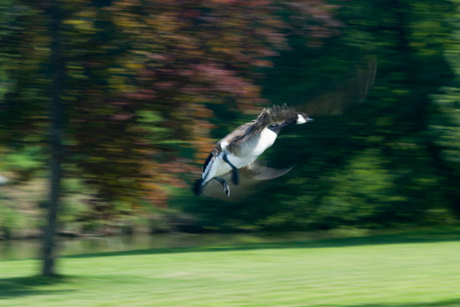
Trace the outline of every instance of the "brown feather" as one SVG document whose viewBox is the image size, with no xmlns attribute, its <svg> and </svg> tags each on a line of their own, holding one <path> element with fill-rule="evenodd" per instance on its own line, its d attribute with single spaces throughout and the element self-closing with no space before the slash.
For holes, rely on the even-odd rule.
<svg viewBox="0 0 460 307">
<path fill-rule="evenodd" d="M 270 108 L 263 109 L 261 113 L 256 120 L 250 123 L 245 124 L 240 126 L 234 131 L 221 140 L 229 142 L 227 149 L 234 154 L 239 155 L 241 143 L 250 142 L 252 138 L 260 138 L 259 133 L 265 128 L 271 125 L 281 124 L 288 118 L 292 116 L 296 116 L 299 112 L 294 109 L 287 106 L 288 105 L 279 106 L 275 105 Z"/>
</svg>

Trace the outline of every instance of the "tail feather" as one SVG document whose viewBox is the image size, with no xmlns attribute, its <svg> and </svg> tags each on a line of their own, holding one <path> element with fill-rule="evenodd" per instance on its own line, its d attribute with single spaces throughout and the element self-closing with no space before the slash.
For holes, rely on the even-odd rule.
<svg viewBox="0 0 460 307">
<path fill-rule="evenodd" d="M 201 179 L 196 180 L 194 185 L 192 189 L 195 194 L 196 195 L 200 195 L 202 192 L 202 188 L 203 178 L 199 178 Z"/>
</svg>

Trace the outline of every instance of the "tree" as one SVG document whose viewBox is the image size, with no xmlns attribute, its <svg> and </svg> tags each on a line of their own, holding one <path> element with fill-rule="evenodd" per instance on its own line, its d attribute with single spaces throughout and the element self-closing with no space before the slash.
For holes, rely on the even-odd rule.
<svg viewBox="0 0 460 307">
<path fill-rule="evenodd" d="M 430 126 L 434 140 L 433 146 L 431 148 L 435 162 L 443 176 L 442 179 L 441 190 L 447 199 L 449 206 L 457 215 L 460 214 L 460 206 L 458 190 L 460 165 L 460 143 L 459 88 L 460 64 L 458 57 L 460 51 L 458 45 L 460 37 L 459 34 L 459 16 L 460 9 L 458 1 L 454 1 L 456 11 L 454 16 L 449 19 L 451 25 L 453 29 L 448 46 L 444 54 L 455 76 L 452 81 L 441 88 L 441 93 L 433 96 L 436 108 L 434 114 L 430 118 Z"/>
<path fill-rule="evenodd" d="M 56 275 L 55 264 L 55 236 L 57 225 L 57 216 L 59 204 L 60 190 L 62 171 L 61 165 L 63 156 L 62 139 L 63 130 L 62 123 L 62 107 L 61 96 L 63 92 L 64 64 L 61 43 L 61 34 L 62 12 L 57 2 L 51 1 L 45 12 L 50 18 L 50 33 L 51 41 L 49 70 L 52 77 L 52 87 L 50 90 L 51 101 L 50 109 L 51 133 L 50 137 L 51 147 L 51 158 L 50 162 L 51 170 L 50 198 L 48 208 L 48 220 L 43 239 L 43 269 L 42 274 L 45 276 L 51 276 Z"/>
</svg>

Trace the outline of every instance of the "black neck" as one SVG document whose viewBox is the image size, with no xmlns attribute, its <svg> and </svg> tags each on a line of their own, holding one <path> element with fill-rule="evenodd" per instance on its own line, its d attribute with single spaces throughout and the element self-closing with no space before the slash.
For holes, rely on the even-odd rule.
<svg viewBox="0 0 460 307">
<path fill-rule="evenodd" d="M 277 134 L 279 134 L 283 128 L 284 128 L 291 125 L 296 124 L 298 117 L 299 116 L 295 115 L 290 117 L 280 124 L 272 125 L 268 126 L 268 130 L 269 129 Z"/>
</svg>

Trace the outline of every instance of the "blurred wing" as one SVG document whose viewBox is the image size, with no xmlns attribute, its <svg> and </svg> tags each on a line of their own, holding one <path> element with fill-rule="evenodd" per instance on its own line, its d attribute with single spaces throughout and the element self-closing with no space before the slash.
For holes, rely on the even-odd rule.
<svg viewBox="0 0 460 307">
<path fill-rule="evenodd" d="M 281 169 L 271 168 L 264 165 L 263 166 L 263 161 L 258 160 L 254 162 L 244 169 L 246 170 L 244 171 L 250 173 L 250 177 L 254 180 L 257 181 L 261 181 L 274 179 L 282 176 L 289 172 L 289 171 L 293 169 L 294 165 L 290 167 Z"/>
<path fill-rule="evenodd" d="M 244 168 L 239 169 L 239 185 L 234 185 L 231 181 L 231 172 L 230 172 L 220 177 L 226 181 L 230 188 L 230 196 L 228 197 L 224 194 L 222 186 L 217 180 L 209 180 L 204 186 L 202 190 L 203 195 L 209 197 L 227 201 L 235 202 L 240 201 L 257 192 L 263 190 L 263 181 L 274 179 L 284 175 L 290 171 L 293 167 L 278 169 L 268 167 L 261 165 L 263 163 L 258 162 Z"/>
<path fill-rule="evenodd" d="M 352 69 L 350 74 L 346 76 L 328 92 L 309 99 L 306 103 L 297 107 L 298 110 L 304 112 L 308 115 L 328 115 L 341 114 L 344 110 L 361 104 L 366 97 L 368 92 L 372 89 L 374 83 L 377 66 L 376 58 L 366 58 L 360 62 Z"/>
</svg>

